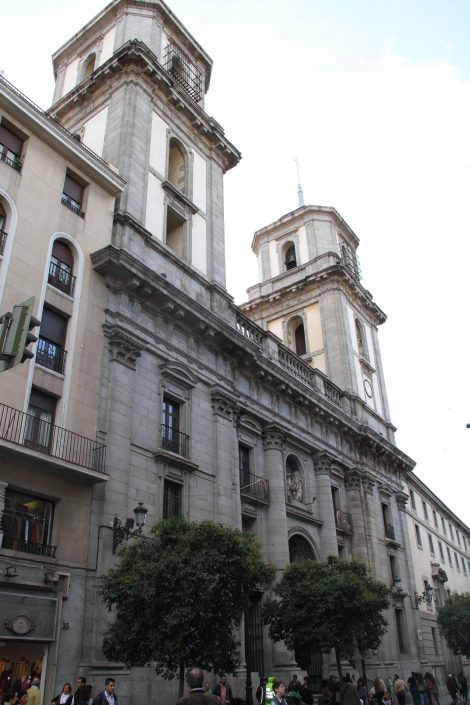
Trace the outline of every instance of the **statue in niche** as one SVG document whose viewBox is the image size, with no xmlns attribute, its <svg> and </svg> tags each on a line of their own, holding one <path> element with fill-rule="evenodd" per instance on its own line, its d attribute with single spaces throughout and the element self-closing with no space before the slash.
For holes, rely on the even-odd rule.
<svg viewBox="0 0 470 705">
<path fill-rule="evenodd" d="M 289 501 L 297 501 L 302 502 L 303 498 L 303 483 L 300 471 L 296 469 L 287 475 L 287 496 Z"/>
</svg>

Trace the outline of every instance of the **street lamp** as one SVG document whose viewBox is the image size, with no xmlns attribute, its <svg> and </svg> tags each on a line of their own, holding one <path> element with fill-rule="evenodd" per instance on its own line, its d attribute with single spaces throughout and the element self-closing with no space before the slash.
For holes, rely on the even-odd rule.
<svg viewBox="0 0 470 705">
<path fill-rule="evenodd" d="M 148 510 L 144 507 L 142 502 L 139 502 L 137 507 L 133 509 L 134 518 L 128 517 L 123 526 L 121 521 L 118 517 L 114 517 L 113 524 L 113 554 L 115 554 L 117 548 L 123 541 L 128 540 L 133 537 L 140 536 L 147 517 Z M 135 525 L 137 528 L 133 529 Z"/>
</svg>

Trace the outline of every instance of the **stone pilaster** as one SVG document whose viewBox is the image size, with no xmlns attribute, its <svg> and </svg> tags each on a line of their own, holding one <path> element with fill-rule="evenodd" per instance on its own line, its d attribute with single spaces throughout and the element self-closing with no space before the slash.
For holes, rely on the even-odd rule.
<svg viewBox="0 0 470 705">
<path fill-rule="evenodd" d="M 338 556 L 338 549 L 336 523 L 331 487 L 331 473 L 332 459 L 325 453 L 319 453 L 314 456 L 314 465 L 317 481 L 317 498 L 319 515 L 322 522 L 320 556 L 322 560 L 326 560 L 329 555 Z"/>
<path fill-rule="evenodd" d="M 413 635 L 417 635 L 420 624 L 420 611 L 412 609 L 411 602 L 415 588 L 414 575 L 414 569 L 412 563 L 412 553 L 407 526 L 407 522 L 406 505 L 409 497 L 403 492 L 397 492 L 395 496 L 398 513 L 399 523 L 404 551 L 399 554 L 401 561 L 398 566 L 399 574 L 401 581 L 400 586 L 410 597 L 403 600 L 403 606 L 405 618 L 405 628 L 408 635 L 410 653 L 411 659 L 420 659 L 424 658 L 424 649 L 422 640 L 413 637 Z"/>
<path fill-rule="evenodd" d="M 365 527 L 363 503 L 363 492 L 361 476 L 360 472 L 356 469 L 352 469 L 345 474 L 345 485 L 347 497 L 347 504 L 352 520 L 352 554 L 353 558 L 362 562 L 368 567 L 370 567 L 370 560 L 368 544 L 365 532 Z"/>
<path fill-rule="evenodd" d="M 215 520 L 224 524 L 241 528 L 241 506 L 238 461 L 238 440 L 236 430 L 237 408 L 236 399 L 224 390 L 213 388 L 211 392 L 211 400 L 213 415 L 213 451 L 216 493 L 215 491 Z"/>
<path fill-rule="evenodd" d="M 285 443 L 285 436 L 279 428 L 272 424 L 264 428 L 263 435 L 264 463 L 266 476 L 269 481 L 269 492 L 270 498 L 267 516 L 269 543 L 268 544 L 268 559 L 278 571 L 282 571 L 289 562 L 288 533 L 287 529 L 285 477 L 283 457 L 283 451 Z"/>
</svg>

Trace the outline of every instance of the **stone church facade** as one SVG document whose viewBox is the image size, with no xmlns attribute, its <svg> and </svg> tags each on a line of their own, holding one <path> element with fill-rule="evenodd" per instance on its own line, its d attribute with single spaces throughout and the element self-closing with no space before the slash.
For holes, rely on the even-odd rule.
<svg viewBox="0 0 470 705">
<path fill-rule="evenodd" d="M 209 85 L 212 60 L 162 1 L 115 0 L 53 55 L 56 86 L 51 116 L 116 170 L 127 185 L 117 194 L 113 226 L 105 243 L 101 237 L 90 254 L 91 271 L 103 294 L 103 353 L 96 427 L 97 438 L 106 448 L 106 481 L 94 483 L 90 511 L 90 531 L 83 544 L 88 552 L 88 569 L 83 588 L 80 661 L 75 667 L 97 686 L 108 674 L 116 678 L 122 705 L 140 700 L 170 702 L 177 694 L 174 685 L 157 682 L 151 669 L 129 669 L 107 662 L 100 648 L 106 613 L 96 594 L 100 578 L 113 563 L 111 524 L 116 516 L 125 520 L 140 501 L 147 507 L 149 526 L 166 516 L 184 513 L 191 521 L 206 518 L 255 533 L 266 557 L 280 572 L 291 561 L 335 555 L 365 561 L 374 577 L 390 585 L 398 573 L 408 592 L 415 590 L 407 524 L 405 482 L 415 463 L 395 445 L 376 330 L 386 317 L 361 283 L 357 254 L 359 239 L 333 208 L 302 206 L 254 234 L 253 249 L 259 260 L 260 283 L 250 288 L 248 302 L 237 308 L 225 287 L 223 177 L 241 158 L 219 124 L 204 111 L 204 97 Z M 370 671 L 407 673 L 420 668 L 420 656 L 413 638 L 403 642 L 402 635 L 419 629 L 419 611 L 404 599 L 395 601 L 388 614 L 389 629 L 377 654 L 367 659 Z M 242 650 L 254 680 L 265 671 L 287 678 L 296 667 L 293 655 L 270 641 L 260 620 L 260 596 L 254 596 L 241 634 Z M 73 675 L 59 650 L 47 697 Z M 316 679 L 330 670 L 328 659 L 316 656 L 310 666 Z M 244 697 L 246 661 L 234 682 L 236 694 Z"/>
</svg>

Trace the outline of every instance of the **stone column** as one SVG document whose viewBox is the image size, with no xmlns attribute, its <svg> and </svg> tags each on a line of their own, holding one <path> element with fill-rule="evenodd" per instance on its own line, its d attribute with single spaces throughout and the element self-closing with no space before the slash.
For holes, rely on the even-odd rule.
<svg viewBox="0 0 470 705">
<path fill-rule="evenodd" d="M 338 556 L 338 549 L 336 523 L 332 493 L 331 488 L 331 471 L 332 459 L 325 453 L 319 453 L 314 456 L 314 465 L 317 482 L 317 498 L 319 515 L 322 522 L 321 537 L 320 556 L 321 560 L 326 560 L 329 555 Z"/>
<path fill-rule="evenodd" d="M 357 469 L 352 469 L 346 473 L 344 480 L 346 489 L 348 510 L 351 515 L 352 525 L 352 554 L 353 558 L 364 563 L 370 569 L 370 559 L 366 535 L 363 508 L 363 497 L 361 475 Z"/>
<path fill-rule="evenodd" d="M 0 548 L 3 540 L 3 534 L 1 518 L 2 518 L 5 506 L 5 496 L 6 488 L 8 487 L 8 483 L 0 482 Z"/>
<path fill-rule="evenodd" d="M 412 609 L 413 594 L 415 589 L 414 570 L 411 563 L 412 555 L 409 536 L 407 528 L 407 522 L 406 505 L 409 497 L 403 492 L 397 492 L 395 496 L 398 513 L 398 518 L 401 536 L 401 542 L 404 550 L 401 556 L 401 560 L 398 566 L 399 576 L 401 579 L 400 587 L 410 598 L 403 598 L 403 606 L 405 617 L 405 626 L 408 638 L 410 655 L 412 659 L 421 659 L 425 658 L 424 653 L 423 641 L 418 638 L 418 630 L 420 627 L 420 611 Z"/>
<path fill-rule="evenodd" d="M 364 529 L 368 550 L 370 571 L 372 576 L 381 580 L 381 574 L 377 572 L 377 567 L 380 563 L 380 558 L 383 552 L 378 543 L 378 530 L 374 494 L 375 480 L 371 473 L 364 472 L 362 478 L 363 489 L 364 523 Z M 383 536 L 383 528 L 380 535 Z"/>
<path fill-rule="evenodd" d="M 215 521 L 234 527 L 241 528 L 241 506 L 238 464 L 238 441 L 236 431 L 236 413 L 237 409 L 236 400 L 227 391 L 214 388 L 211 392 L 211 399 L 213 415 L 213 452 L 215 479 Z"/>
</svg>

